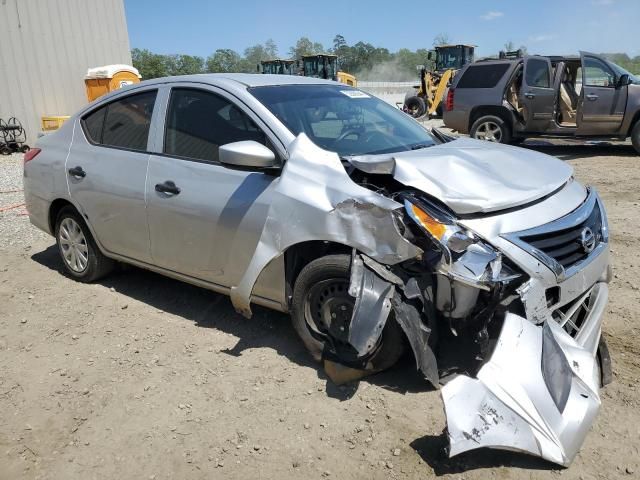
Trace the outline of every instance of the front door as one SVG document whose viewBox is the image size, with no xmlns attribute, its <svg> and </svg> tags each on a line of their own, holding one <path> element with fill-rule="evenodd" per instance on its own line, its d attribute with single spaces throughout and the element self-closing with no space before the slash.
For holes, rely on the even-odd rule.
<svg viewBox="0 0 640 480">
<path fill-rule="evenodd" d="M 578 126 L 577 135 L 614 135 L 621 126 L 624 116 L 627 99 L 627 86 L 617 86 L 617 77 L 609 65 L 601 58 L 592 54 L 581 53 L 581 75 L 578 73 L 578 78 L 582 78 L 582 87 L 579 99 L 577 121 Z"/>
<path fill-rule="evenodd" d="M 227 168 L 218 162 L 218 146 L 242 140 L 254 140 L 268 145 L 266 136 L 249 115 L 227 98 L 212 90 L 187 87 L 173 87 L 167 106 L 162 153 L 151 155 L 147 181 L 148 218 L 153 264 L 188 276 L 226 286 L 237 284 L 249 264 L 265 223 L 275 176 L 257 171 L 244 171 Z"/>
<path fill-rule="evenodd" d="M 549 59 L 545 57 L 535 56 L 528 56 L 524 58 L 524 72 L 522 86 L 519 93 L 518 99 L 519 103 L 523 108 L 523 117 L 525 125 L 523 130 L 527 132 L 538 133 L 544 132 L 550 127 L 553 118 L 555 99 L 555 91 L 551 84 L 551 64 Z"/>
<path fill-rule="evenodd" d="M 77 123 L 72 145 L 65 166 L 70 194 L 75 203 L 79 206 L 81 213 L 92 228 L 99 243 L 109 252 L 146 262 L 150 260 L 145 198 L 145 182 L 149 157 L 147 144 L 157 91 L 153 89 L 131 94 L 117 99 L 88 113 Z"/>
</svg>

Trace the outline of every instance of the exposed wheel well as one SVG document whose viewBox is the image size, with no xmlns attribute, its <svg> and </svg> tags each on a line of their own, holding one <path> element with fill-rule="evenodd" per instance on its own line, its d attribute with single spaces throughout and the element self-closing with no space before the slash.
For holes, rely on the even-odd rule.
<svg viewBox="0 0 640 480">
<path fill-rule="evenodd" d="M 512 115 L 506 107 L 502 106 L 477 106 L 471 110 L 469 118 L 468 131 L 471 131 L 471 128 L 476 120 L 483 116 L 488 115 L 493 115 L 498 117 L 505 121 L 505 122 L 513 133 L 513 122 Z"/>
<path fill-rule="evenodd" d="M 334 242 L 328 241 L 309 241 L 297 244 L 290 247 L 284 252 L 286 293 L 287 303 L 291 297 L 296 280 L 301 271 L 307 264 L 316 259 L 331 254 L 351 254 L 352 247 Z"/>
<path fill-rule="evenodd" d="M 52 203 L 49 209 L 48 219 L 50 231 L 53 235 L 55 232 L 55 224 L 57 217 L 59 213 L 64 207 L 69 206 L 75 208 L 72 203 L 67 200 L 63 199 L 55 199 Z"/>
</svg>

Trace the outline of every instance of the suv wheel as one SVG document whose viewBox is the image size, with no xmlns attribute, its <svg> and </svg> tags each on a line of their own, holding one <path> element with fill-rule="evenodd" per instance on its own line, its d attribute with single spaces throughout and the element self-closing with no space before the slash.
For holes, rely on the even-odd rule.
<svg viewBox="0 0 640 480">
<path fill-rule="evenodd" d="M 511 139 L 510 129 L 504 120 L 497 116 L 487 115 L 479 118 L 474 122 L 470 130 L 470 137 L 475 139 L 488 141 L 498 143 L 509 143 Z"/>
<path fill-rule="evenodd" d="M 113 270 L 115 262 L 102 254 L 98 248 L 87 226 L 75 208 L 69 206 L 62 209 L 58 214 L 55 226 L 55 236 L 61 258 L 66 272 L 75 279 L 85 283 L 92 282 L 106 275 Z"/>
<path fill-rule="evenodd" d="M 640 154 L 640 120 L 638 120 L 632 130 L 631 134 L 631 138 L 632 144 L 637 153 Z"/>
<path fill-rule="evenodd" d="M 391 316 L 387 321 L 377 347 L 365 358 L 358 358 L 356 353 L 346 341 L 346 334 L 353 310 L 355 299 L 348 294 L 351 255 L 329 255 L 315 260 L 306 265 L 298 276 L 294 288 L 291 313 L 294 328 L 315 360 L 320 362 L 323 357 L 336 360 L 345 365 L 373 372 L 384 370 L 395 364 L 404 351 L 404 340 L 402 331 L 396 321 Z"/>
</svg>

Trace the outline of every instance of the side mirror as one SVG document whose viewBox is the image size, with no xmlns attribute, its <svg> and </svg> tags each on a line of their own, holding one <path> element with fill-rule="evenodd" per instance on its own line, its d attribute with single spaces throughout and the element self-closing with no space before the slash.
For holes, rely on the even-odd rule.
<svg viewBox="0 0 640 480">
<path fill-rule="evenodd" d="M 427 60 L 431 61 L 435 61 L 436 57 L 436 52 L 434 51 L 428 51 L 427 54 Z"/>
<path fill-rule="evenodd" d="M 275 155 L 272 151 L 265 146 L 252 140 L 242 141 L 226 144 L 219 147 L 219 161 L 224 165 L 232 167 L 269 168 L 276 166 Z"/>
<path fill-rule="evenodd" d="M 617 87 L 621 87 L 629 85 L 631 83 L 631 79 L 629 75 L 627 74 L 622 74 L 619 78 L 617 83 Z"/>
</svg>

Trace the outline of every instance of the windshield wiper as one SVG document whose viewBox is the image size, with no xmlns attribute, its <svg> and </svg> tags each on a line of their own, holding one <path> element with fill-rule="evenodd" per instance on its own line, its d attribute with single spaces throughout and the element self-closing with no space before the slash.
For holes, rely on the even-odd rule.
<svg viewBox="0 0 640 480">
<path fill-rule="evenodd" d="M 432 144 L 415 144 L 410 147 L 410 150 L 417 150 L 430 147 L 434 145 Z"/>
</svg>

